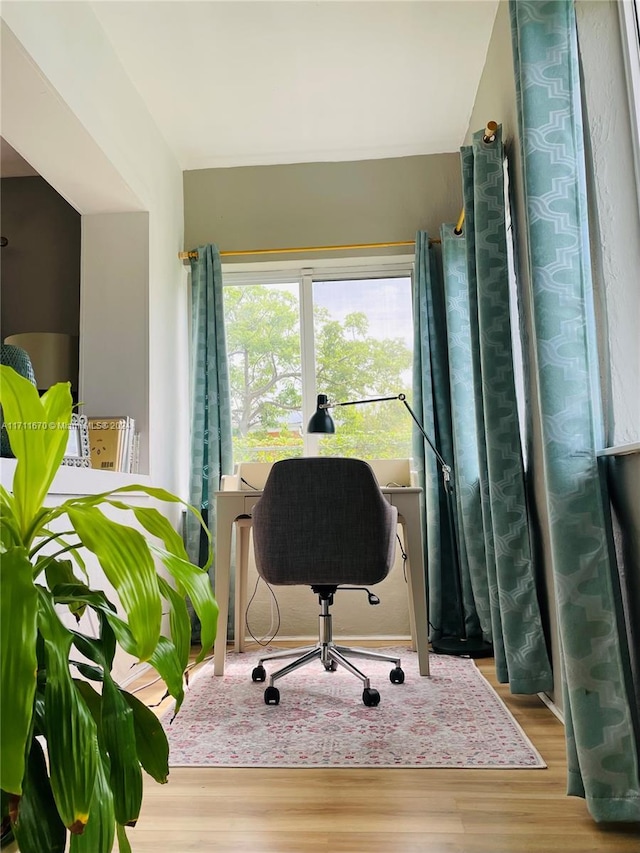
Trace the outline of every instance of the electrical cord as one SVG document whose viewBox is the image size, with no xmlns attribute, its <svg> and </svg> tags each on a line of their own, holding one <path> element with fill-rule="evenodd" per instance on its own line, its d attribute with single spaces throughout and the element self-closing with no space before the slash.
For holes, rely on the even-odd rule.
<svg viewBox="0 0 640 853">
<path fill-rule="evenodd" d="M 244 477 L 240 477 L 240 481 L 246 485 L 250 489 L 256 491 L 260 491 L 260 489 L 259 489 L 248 482 Z"/>
<path fill-rule="evenodd" d="M 400 549 L 403 563 L 403 573 L 405 584 L 407 581 L 407 575 L 406 568 L 408 557 L 403 547 L 402 540 L 397 532 L 396 535 Z M 437 631 L 437 630 L 430 620 L 428 620 L 428 625 L 433 631 Z"/>
<path fill-rule="evenodd" d="M 404 582 L 407 583 L 407 573 L 406 568 L 408 557 L 406 551 L 404 550 L 402 541 L 398 533 L 396 533 L 396 537 L 400 548 L 403 565 L 403 574 Z"/>
<path fill-rule="evenodd" d="M 265 647 L 271 643 L 279 633 L 281 625 L 281 615 L 277 598 L 271 586 L 260 576 L 258 576 L 255 583 L 254 590 L 247 604 L 245 612 L 245 623 L 249 634 L 254 641 L 260 646 Z M 253 633 L 249 624 L 249 611 L 252 603 L 256 595 L 259 584 L 261 580 L 264 582 L 272 597 L 272 604 L 275 604 L 277 618 L 277 622 L 275 630 L 267 640 L 265 635 L 259 639 Z M 271 630 L 273 624 L 273 620 L 269 630 Z"/>
</svg>

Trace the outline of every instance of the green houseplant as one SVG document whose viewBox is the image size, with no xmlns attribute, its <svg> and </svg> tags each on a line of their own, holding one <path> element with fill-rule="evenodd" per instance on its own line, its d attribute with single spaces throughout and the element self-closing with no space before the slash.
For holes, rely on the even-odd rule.
<svg viewBox="0 0 640 853">
<path fill-rule="evenodd" d="M 214 643 L 218 609 L 205 571 L 190 563 L 181 539 L 166 517 L 152 506 L 128 506 L 121 497 L 128 491 L 145 492 L 156 501 L 183 503 L 177 497 L 161 489 L 130 485 L 107 493 L 72 498 L 58 506 L 45 506 L 45 498 L 65 453 L 73 404 L 68 383 L 55 384 L 41 397 L 30 382 L 5 366 L 0 367 L 0 404 L 16 464 L 12 493 L 1 488 L 0 594 L 1 669 L 0 682 L 0 778 L 3 818 L 8 816 L 21 853 L 62 853 L 66 845 L 71 852 L 102 853 L 112 850 L 116 836 L 121 853 L 131 849 L 124 827 L 136 824 L 142 801 L 142 769 L 160 784 L 168 780 L 168 742 L 155 713 L 115 683 L 111 671 L 117 646 L 154 666 L 180 708 L 190 648 L 190 622 L 185 599 L 188 595 L 202 624 L 202 658 Z M 118 594 L 119 610 L 101 591 L 90 588 L 85 562 L 89 550 Z M 83 614 L 93 612 L 96 631 L 81 631 Z M 136 528 L 113 519 L 120 513 L 135 514 Z M 170 638 L 161 635 L 162 610 L 169 613 Z"/>
</svg>

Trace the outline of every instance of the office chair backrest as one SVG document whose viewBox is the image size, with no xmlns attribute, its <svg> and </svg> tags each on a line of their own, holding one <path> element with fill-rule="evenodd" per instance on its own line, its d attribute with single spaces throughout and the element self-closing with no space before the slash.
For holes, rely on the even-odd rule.
<svg viewBox="0 0 640 853">
<path fill-rule="evenodd" d="M 303 584 L 315 585 L 354 584 L 375 584 L 386 576 L 393 565 L 398 511 L 386 501 L 368 464 L 354 458 L 315 458 L 286 459 L 274 464 L 261 498 L 253 509 L 254 547 L 258 572 L 270 583 L 282 585 Z"/>
</svg>

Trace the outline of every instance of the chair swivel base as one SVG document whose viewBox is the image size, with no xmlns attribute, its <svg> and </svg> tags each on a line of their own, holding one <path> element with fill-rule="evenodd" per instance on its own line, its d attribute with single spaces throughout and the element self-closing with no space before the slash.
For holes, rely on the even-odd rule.
<svg viewBox="0 0 640 853">
<path fill-rule="evenodd" d="M 364 683 L 362 702 L 369 707 L 376 707 L 380 701 L 380 693 L 370 686 L 369 678 L 348 660 L 346 656 L 375 660 L 381 660 L 396 664 L 389 675 L 391 683 L 402 684 L 405 678 L 400 659 L 362 649 L 356 649 L 337 645 L 330 640 L 310 647 L 283 650 L 261 658 L 252 673 L 252 680 L 258 682 L 266 680 L 266 672 L 263 665 L 265 661 L 301 655 L 295 660 L 278 670 L 269 677 L 269 682 L 264 694 L 264 703 L 278 705 L 280 700 L 280 692 L 274 685 L 274 681 L 317 659 L 321 661 L 326 671 L 334 671 L 341 665 Z"/>
</svg>

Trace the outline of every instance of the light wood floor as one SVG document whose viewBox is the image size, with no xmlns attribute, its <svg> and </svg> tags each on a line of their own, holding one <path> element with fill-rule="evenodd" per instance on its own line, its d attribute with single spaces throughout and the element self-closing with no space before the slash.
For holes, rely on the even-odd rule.
<svg viewBox="0 0 640 853">
<path fill-rule="evenodd" d="M 547 770 L 341 769 L 174 768 L 168 784 L 162 787 L 147 778 L 141 819 L 129 835 L 134 853 L 168 853 L 194 851 L 202 853 L 394 853 L 640 853 L 640 824 L 597 825 L 591 818 L 582 799 L 565 796 L 565 751 L 562 725 L 538 697 L 513 696 L 494 680 L 492 659 L 477 662 L 549 765 Z M 162 693 L 156 685 L 137 695 L 144 701 L 152 701 Z"/>
</svg>

